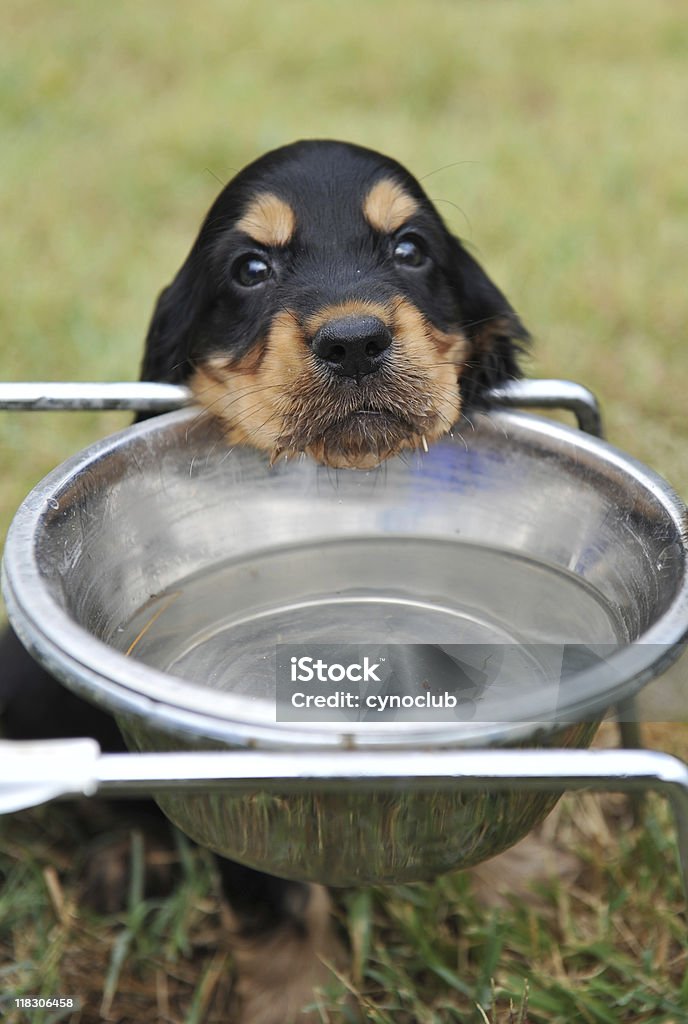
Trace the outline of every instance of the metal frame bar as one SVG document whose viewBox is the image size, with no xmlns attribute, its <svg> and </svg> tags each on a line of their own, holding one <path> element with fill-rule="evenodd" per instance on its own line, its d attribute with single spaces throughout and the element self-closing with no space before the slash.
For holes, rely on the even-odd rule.
<svg viewBox="0 0 688 1024">
<path fill-rule="evenodd" d="M 0 410 L 13 411 L 63 411 L 118 410 L 158 413 L 179 408 L 191 403 L 192 395 L 188 388 L 178 385 L 142 382 L 0 382 Z"/>
<path fill-rule="evenodd" d="M 227 791 L 232 793 L 261 790 L 286 794 L 318 789 L 356 789 L 455 790 L 461 792 L 519 790 L 550 792 L 586 790 L 635 793 L 654 790 L 670 801 L 676 821 L 678 859 L 685 895 L 688 902 L 688 766 L 678 758 L 660 752 L 641 750 L 516 750 L 374 751 L 302 752 L 297 759 L 291 752 L 268 750 L 212 752 L 101 754 L 96 741 L 88 740 L 0 742 L 0 813 L 53 800 L 98 794 L 109 797 L 149 796 L 163 791 L 190 792 Z"/>
<path fill-rule="evenodd" d="M 675 817 L 679 868 L 685 897 L 688 902 L 688 766 L 678 758 L 660 752 L 641 750 L 516 750 L 400 753 L 305 753 L 294 759 L 293 754 L 253 752 L 195 755 L 199 761 L 182 764 L 174 760 L 181 755 L 112 755 L 100 758 L 97 788 L 104 794 L 131 794 L 143 787 L 145 791 L 161 788 L 182 789 L 205 788 L 268 789 L 281 792 L 319 787 L 345 788 L 353 784 L 378 789 L 390 785 L 416 789 L 452 789 L 468 792 L 479 790 L 579 791 L 584 790 L 636 793 L 654 790 L 669 800 Z"/>
<path fill-rule="evenodd" d="M 549 410 L 563 409 L 571 412 L 575 415 L 579 429 L 586 433 L 599 438 L 604 437 L 601 413 L 597 399 L 591 391 L 578 383 L 566 380 L 551 379 L 514 380 L 501 388 L 496 388 L 489 392 L 489 397 L 495 404 L 510 408 L 536 409 Z"/>
<path fill-rule="evenodd" d="M 678 758 L 657 751 L 637 750 L 498 750 L 382 753 L 301 753 L 297 759 L 291 753 L 263 752 L 215 753 L 188 755 L 104 755 L 99 762 L 96 788 L 105 795 L 129 795 L 156 790 L 261 789 L 283 792 L 307 790 L 314 787 L 383 789 L 387 786 L 402 786 L 406 789 L 456 790 L 463 793 L 479 790 L 577 791 L 588 790 L 637 794 L 653 790 L 669 800 L 675 818 L 678 862 L 685 900 L 688 905 L 688 766 Z"/>
<path fill-rule="evenodd" d="M 79 382 L 0 382 L 0 410 L 13 411 L 73 411 L 115 409 L 143 412 L 159 412 L 179 408 L 192 403 L 193 397 L 189 389 L 181 385 L 141 382 L 115 382 L 111 383 Z M 575 415 L 580 429 L 597 437 L 603 437 L 600 410 L 594 394 L 577 382 L 539 379 L 513 381 L 490 392 L 490 398 L 495 404 L 510 408 L 567 409 Z"/>
</svg>

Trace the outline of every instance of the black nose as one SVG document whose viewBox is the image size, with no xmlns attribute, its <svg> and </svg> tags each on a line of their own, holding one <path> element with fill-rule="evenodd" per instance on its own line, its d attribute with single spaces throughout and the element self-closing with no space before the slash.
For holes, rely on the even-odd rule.
<svg viewBox="0 0 688 1024">
<path fill-rule="evenodd" d="M 373 373 L 380 368 L 386 351 L 392 343 L 392 334 L 381 320 L 374 316 L 360 315 L 333 320 L 323 325 L 315 334 L 312 347 L 314 354 L 334 372 L 342 376 L 356 378 Z"/>
</svg>

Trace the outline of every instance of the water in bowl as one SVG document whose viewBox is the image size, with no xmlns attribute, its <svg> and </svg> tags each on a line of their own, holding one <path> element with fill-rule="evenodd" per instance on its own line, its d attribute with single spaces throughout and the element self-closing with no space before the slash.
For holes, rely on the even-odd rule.
<svg viewBox="0 0 688 1024">
<path fill-rule="evenodd" d="M 561 699 L 561 682 L 596 659 L 603 658 L 628 640 L 613 608 L 591 585 L 571 572 L 512 553 L 448 540 L 396 537 L 351 539 L 271 550 L 249 560 L 231 560 L 188 577 L 153 598 L 111 636 L 112 645 L 150 666 L 200 685 L 258 700 L 275 701 L 279 651 L 295 649 L 351 649 L 393 652 L 399 679 L 406 674 L 405 686 L 417 685 L 421 676 L 433 671 L 442 684 L 462 693 L 465 714 L 497 721 L 520 713 L 513 703 L 536 697 L 543 712 L 553 710 Z"/>
</svg>

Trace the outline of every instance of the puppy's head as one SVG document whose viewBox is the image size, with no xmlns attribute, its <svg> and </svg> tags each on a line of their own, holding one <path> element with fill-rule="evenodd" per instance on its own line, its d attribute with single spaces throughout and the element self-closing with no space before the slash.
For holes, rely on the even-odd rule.
<svg viewBox="0 0 688 1024">
<path fill-rule="evenodd" d="M 482 402 L 488 388 L 518 375 L 517 353 L 527 335 L 513 309 L 471 256 L 449 232 L 417 181 L 399 164 L 370 150 L 338 142 L 306 141 L 272 151 L 240 172 L 217 198 L 183 267 L 158 301 L 147 339 L 142 379 L 189 383 L 199 401 L 222 423 L 229 443 L 246 443 L 278 457 L 305 453 L 330 467 L 371 467 L 401 450 L 423 447 L 450 430 L 466 409 Z"/>
</svg>

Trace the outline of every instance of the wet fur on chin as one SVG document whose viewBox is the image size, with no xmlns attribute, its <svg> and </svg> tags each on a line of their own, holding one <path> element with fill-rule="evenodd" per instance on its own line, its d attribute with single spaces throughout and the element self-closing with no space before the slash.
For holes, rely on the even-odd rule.
<svg viewBox="0 0 688 1024">
<path fill-rule="evenodd" d="M 448 431 L 455 420 L 451 414 L 459 411 L 458 395 L 443 402 L 440 412 L 427 397 L 426 382 L 419 372 L 410 366 L 387 381 L 387 373 L 366 389 L 351 390 L 330 395 L 327 382 L 321 383 L 316 373 L 296 380 L 289 399 L 279 399 L 266 422 L 251 425 L 223 414 L 223 407 L 242 400 L 241 379 L 220 361 L 219 365 L 208 365 L 193 377 L 192 387 L 201 402 L 209 408 L 222 427 L 228 444 L 246 444 L 269 452 L 271 462 L 304 454 L 323 464 L 335 467 L 368 468 L 405 449 L 422 448 Z M 255 390 L 249 383 L 246 387 L 247 396 Z"/>
<path fill-rule="evenodd" d="M 445 334 L 428 323 L 410 303 L 399 299 L 391 312 L 382 311 L 393 331 L 390 360 L 360 382 L 338 381 L 308 353 L 298 325 L 287 312 L 277 316 L 257 360 L 255 351 L 239 364 L 224 356 L 210 357 L 191 379 L 191 386 L 198 400 L 221 423 L 229 444 L 247 444 L 270 453 L 271 462 L 304 454 L 325 465 L 340 468 L 370 468 L 405 449 L 420 449 L 447 433 L 460 416 L 461 398 L 456 370 L 469 346 L 463 333 Z"/>
</svg>

